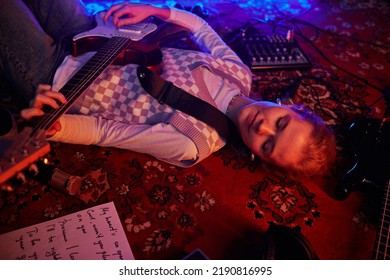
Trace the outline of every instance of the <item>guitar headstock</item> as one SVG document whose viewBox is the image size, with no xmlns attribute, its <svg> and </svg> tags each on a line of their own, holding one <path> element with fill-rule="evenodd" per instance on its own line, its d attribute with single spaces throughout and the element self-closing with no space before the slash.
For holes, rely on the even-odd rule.
<svg viewBox="0 0 390 280">
<path fill-rule="evenodd" d="M 50 145 L 46 138 L 44 129 L 35 129 L 31 127 L 24 127 L 23 130 L 15 135 L 0 138 L 0 184 L 2 184 L 16 175 L 48 153 L 50 152 Z"/>
</svg>

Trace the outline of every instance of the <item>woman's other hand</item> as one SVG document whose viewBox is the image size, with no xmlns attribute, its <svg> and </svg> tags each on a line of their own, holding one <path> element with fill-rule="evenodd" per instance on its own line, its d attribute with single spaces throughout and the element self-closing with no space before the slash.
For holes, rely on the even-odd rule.
<svg viewBox="0 0 390 280">
<path fill-rule="evenodd" d="M 124 25 L 133 24 L 140 22 L 151 16 L 159 17 L 162 20 L 167 20 L 170 16 L 170 9 L 167 7 L 162 7 L 162 8 L 149 4 L 134 3 L 130 3 L 126 2 L 126 3 L 117 4 L 112 6 L 107 10 L 103 19 L 106 23 L 111 15 L 113 22 L 118 28 Z"/>
</svg>

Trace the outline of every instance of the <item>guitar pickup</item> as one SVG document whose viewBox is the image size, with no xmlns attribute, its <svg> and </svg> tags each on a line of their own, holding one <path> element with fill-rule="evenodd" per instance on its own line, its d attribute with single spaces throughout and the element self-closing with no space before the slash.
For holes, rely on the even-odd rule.
<svg viewBox="0 0 390 280">
<path fill-rule="evenodd" d="M 126 25 L 128 26 L 123 26 L 119 28 L 119 31 L 123 32 L 127 32 L 136 34 L 140 34 L 141 32 L 141 30 L 139 29 L 135 29 L 134 26 L 130 25 Z"/>
<path fill-rule="evenodd" d="M 151 18 L 148 18 L 141 22 L 133 24 L 124 25 L 118 28 L 119 31 L 127 32 L 135 34 L 139 34 L 146 28 L 150 25 L 151 26 L 156 25 L 151 22 Z"/>
<path fill-rule="evenodd" d="M 118 28 L 112 21 L 112 17 L 106 22 L 103 21 L 104 11 L 96 13 L 95 17 L 97 25 L 96 27 L 92 29 L 78 34 L 74 36 L 73 41 L 76 42 L 81 39 L 86 39 L 87 42 L 96 37 L 104 37 L 108 38 L 117 37 L 124 37 L 130 39 L 134 41 L 138 41 L 142 39 L 149 34 L 157 29 L 157 25 L 152 22 L 152 18 L 148 18 L 141 22 L 133 24 L 125 25 Z"/>
</svg>

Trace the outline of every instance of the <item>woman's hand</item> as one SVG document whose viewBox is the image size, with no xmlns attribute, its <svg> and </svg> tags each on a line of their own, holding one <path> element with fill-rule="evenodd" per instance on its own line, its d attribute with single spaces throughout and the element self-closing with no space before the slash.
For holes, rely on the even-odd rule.
<svg viewBox="0 0 390 280">
<path fill-rule="evenodd" d="M 51 85 L 39 85 L 37 91 L 35 98 L 30 102 L 30 107 L 21 111 L 21 117 L 29 121 L 31 118 L 41 116 L 45 114 L 42 108 L 46 105 L 56 109 L 60 107 L 58 103 L 66 104 L 67 100 L 62 93 L 51 91 Z M 46 133 L 49 136 L 53 136 L 56 132 L 61 130 L 61 126 L 59 121 L 56 121 L 52 126 Z"/>
<path fill-rule="evenodd" d="M 112 6 L 107 10 L 105 15 L 103 19 L 105 23 L 111 15 L 113 18 L 113 23 L 118 27 L 125 25 L 137 23 L 142 21 L 151 16 L 159 17 L 162 20 L 167 20 L 170 16 L 170 9 L 167 7 L 162 8 L 149 4 L 134 3 L 130 3 L 126 2 L 126 3 L 117 4 Z"/>
</svg>

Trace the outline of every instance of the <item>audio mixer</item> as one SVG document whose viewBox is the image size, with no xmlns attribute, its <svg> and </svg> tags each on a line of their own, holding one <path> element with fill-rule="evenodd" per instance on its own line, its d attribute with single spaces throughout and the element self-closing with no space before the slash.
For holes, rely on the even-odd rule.
<svg viewBox="0 0 390 280">
<path fill-rule="evenodd" d="M 301 48 L 295 38 L 288 33 L 287 36 L 279 35 L 275 35 L 246 34 L 238 39 L 238 41 L 232 47 L 234 51 L 238 54 L 245 64 L 249 66 L 253 70 L 275 70 L 298 69 L 307 69 L 312 66 Z"/>
</svg>

